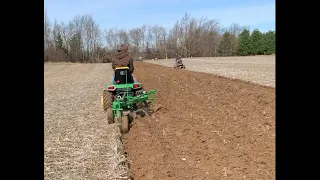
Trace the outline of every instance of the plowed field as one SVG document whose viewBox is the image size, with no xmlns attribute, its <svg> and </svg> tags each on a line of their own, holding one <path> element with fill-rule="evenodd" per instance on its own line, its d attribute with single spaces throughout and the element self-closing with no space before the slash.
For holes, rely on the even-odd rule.
<svg viewBox="0 0 320 180">
<path fill-rule="evenodd" d="M 129 159 L 131 171 L 135 179 L 216 179 L 275 179 L 275 92 L 273 88 L 260 86 L 238 80 L 233 80 L 202 73 L 180 70 L 176 70 L 172 68 L 144 63 L 136 63 L 136 76 L 147 89 L 160 89 L 159 93 L 155 96 L 156 100 L 155 107 L 160 108 L 152 117 L 135 120 L 130 132 L 124 136 L 124 143 Z"/>
</svg>

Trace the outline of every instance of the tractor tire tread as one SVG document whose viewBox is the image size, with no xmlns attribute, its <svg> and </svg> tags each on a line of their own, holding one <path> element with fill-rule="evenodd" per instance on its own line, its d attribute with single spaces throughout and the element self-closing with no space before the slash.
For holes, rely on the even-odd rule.
<svg viewBox="0 0 320 180">
<path fill-rule="evenodd" d="M 104 111 L 107 111 L 109 107 L 110 109 L 112 106 L 113 101 L 114 99 L 113 94 L 105 90 L 103 92 L 103 107 Z"/>
</svg>

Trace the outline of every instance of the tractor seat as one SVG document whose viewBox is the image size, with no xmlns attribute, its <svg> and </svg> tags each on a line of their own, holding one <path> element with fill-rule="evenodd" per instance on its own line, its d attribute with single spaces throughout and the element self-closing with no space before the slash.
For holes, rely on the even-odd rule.
<svg viewBox="0 0 320 180">
<path fill-rule="evenodd" d="M 129 84 L 134 83 L 134 81 L 132 75 L 129 71 L 129 67 L 118 67 L 116 68 L 115 69 L 114 80 L 116 83 L 117 84 Z"/>
</svg>

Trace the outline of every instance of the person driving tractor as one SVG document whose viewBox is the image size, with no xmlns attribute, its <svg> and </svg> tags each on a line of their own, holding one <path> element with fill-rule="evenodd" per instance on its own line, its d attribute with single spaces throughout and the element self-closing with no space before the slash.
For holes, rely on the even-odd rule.
<svg viewBox="0 0 320 180">
<path fill-rule="evenodd" d="M 121 44 L 119 49 L 117 51 L 112 59 L 112 69 L 114 70 L 118 67 L 122 67 L 124 66 L 129 67 L 129 71 L 132 76 L 134 82 L 137 82 L 135 76 L 133 74 L 134 71 L 133 58 L 132 59 L 129 55 L 128 49 L 128 45 L 126 44 Z M 115 84 L 114 75 L 112 77 L 112 83 Z"/>
<path fill-rule="evenodd" d="M 178 64 L 178 60 L 182 59 L 181 58 L 181 56 L 179 55 L 177 55 L 175 61 L 174 60 L 174 65 L 177 66 Z"/>
</svg>

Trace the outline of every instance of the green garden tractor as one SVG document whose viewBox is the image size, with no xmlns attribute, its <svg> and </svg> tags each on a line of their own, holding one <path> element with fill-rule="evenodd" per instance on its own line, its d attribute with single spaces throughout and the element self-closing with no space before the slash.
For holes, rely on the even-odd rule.
<svg viewBox="0 0 320 180">
<path fill-rule="evenodd" d="M 129 71 L 129 67 L 119 67 L 115 69 L 113 84 L 107 84 L 105 88 L 101 97 L 101 105 L 103 110 L 107 112 L 107 120 L 109 124 L 117 122 L 121 125 L 121 131 L 126 134 L 129 130 L 129 118 L 130 114 L 136 114 L 138 111 L 144 114 L 151 115 L 153 112 L 151 105 L 153 104 L 154 94 L 158 91 L 152 90 L 148 92 L 144 91 L 141 83 L 135 82 L 132 76 Z"/>
</svg>

